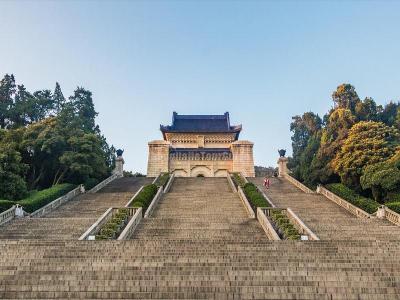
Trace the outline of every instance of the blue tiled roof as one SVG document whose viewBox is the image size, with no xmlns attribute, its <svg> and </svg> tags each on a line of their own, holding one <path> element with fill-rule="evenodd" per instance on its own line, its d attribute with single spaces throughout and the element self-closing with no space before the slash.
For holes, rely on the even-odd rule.
<svg viewBox="0 0 400 300">
<path fill-rule="evenodd" d="M 242 128 L 241 125 L 235 126 L 230 126 L 229 113 L 227 112 L 222 115 L 179 115 L 174 111 L 172 121 L 172 125 L 168 126 L 160 125 L 160 130 L 164 133 L 172 132 L 193 133 L 237 133 L 236 138 L 237 138 Z"/>
</svg>

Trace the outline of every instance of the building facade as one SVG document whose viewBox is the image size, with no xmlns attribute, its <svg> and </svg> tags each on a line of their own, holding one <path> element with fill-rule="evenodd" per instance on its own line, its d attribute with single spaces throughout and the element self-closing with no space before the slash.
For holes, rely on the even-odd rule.
<svg viewBox="0 0 400 300">
<path fill-rule="evenodd" d="M 156 176 L 162 172 L 169 172 L 174 174 L 179 177 L 195 177 L 199 176 L 210 177 L 221 177 L 226 176 L 228 172 L 241 172 L 247 177 L 254 177 L 253 143 L 248 141 L 242 141 L 238 140 L 242 125 L 230 126 L 229 113 L 222 115 L 179 115 L 174 111 L 171 125 L 166 126 L 160 125 L 160 129 L 164 139 L 149 142 L 149 150 L 147 176 L 152 177 Z"/>
</svg>

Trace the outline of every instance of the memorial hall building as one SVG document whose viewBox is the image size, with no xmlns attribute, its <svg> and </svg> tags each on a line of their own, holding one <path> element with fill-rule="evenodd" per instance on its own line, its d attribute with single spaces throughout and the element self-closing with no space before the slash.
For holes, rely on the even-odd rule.
<svg viewBox="0 0 400 300">
<path fill-rule="evenodd" d="M 173 173 L 178 177 L 226 177 L 228 172 L 242 172 L 245 177 L 254 177 L 253 143 L 249 141 L 239 140 L 239 136 L 242 129 L 242 125 L 231 125 L 228 112 L 222 115 L 180 115 L 174 112 L 172 118 L 172 124 L 167 126 L 159 125 L 164 140 L 157 140 L 149 142 L 149 150 L 147 176 L 152 177 L 158 176 L 162 172 L 168 172 Z"/>
</svg>

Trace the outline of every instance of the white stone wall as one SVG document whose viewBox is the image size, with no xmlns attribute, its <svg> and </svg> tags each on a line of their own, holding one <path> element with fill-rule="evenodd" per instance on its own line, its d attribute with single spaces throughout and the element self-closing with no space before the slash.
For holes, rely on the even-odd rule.
<svg viewBox="0 0 400 300">
<path fill-rule="evenodd" d="M 236 141 L 231 145 L 231 149 L 233 156 L 233 162 L 232 166 L 233 172 L 241 172 L 246 177 L 255 177 L 254 163 L 253 154 L 253 143 L 249 141 Z"/>
<path fill-rule="evenodd" d="M 169 151 L 170 143 L 162 140 L 157 141 L 153 141 L 148 143 L 149 149 L 148 159 L 147 176 L 150 177 L 154 177 L 158 176 L 162 172 L 169 172 Z"/>
</svg>

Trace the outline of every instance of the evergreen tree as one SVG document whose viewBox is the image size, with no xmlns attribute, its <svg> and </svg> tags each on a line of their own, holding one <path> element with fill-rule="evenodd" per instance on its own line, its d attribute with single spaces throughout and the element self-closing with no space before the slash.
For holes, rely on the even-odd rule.
<svg viewBox="0 0 400 300">
<path fill-rule="evenodd" d="M 16 91 L 16 87 L 14 75 L 10 75 L 6 74 L 2 80 L 0 82 L 0 128 L 6 128 L 9 124 L 10 110 L 12 109 L 14 96 Z"/>
<path fill-rule="evenodd" d="M 66 100 L 63 94 L 60 86 L 58 82 L 56 82 L 56 84 L 55 89 L 53 93 L 53 97 L 54 109 L 56 114 L 59 114 L 63 108 L 66 102 Z"/>
</svg>

